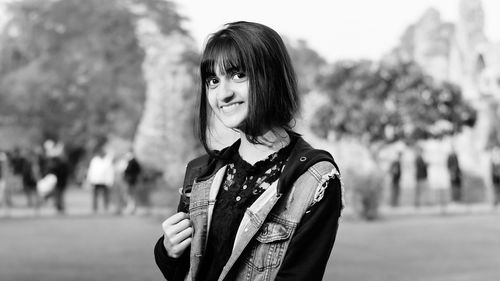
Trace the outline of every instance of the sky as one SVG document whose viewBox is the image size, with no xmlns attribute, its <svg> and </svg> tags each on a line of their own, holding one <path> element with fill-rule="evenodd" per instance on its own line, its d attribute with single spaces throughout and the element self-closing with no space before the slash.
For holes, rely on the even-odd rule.
<svg viewBox="0 0 500 281">
<path fill-rule="evenodd" d="M 458 16 L 458 9 L 460 0 L 283 0 L 250 0 L 246 1 L 224 0 L 173 0 L 177 5 L 179 12 L 190 20 L 184 23 L 186 28 L 191 32 L 201 50 L 206 37 L 225 23 L 240 20 L 260 22 L 274 29 L 279 33 L 293 39 L 305 39 L 311 47 L 330 62 L 340 59 L 377 59 L 397 45 L 400 38 L 407 26 L 417 21 L 428 8 L 433 7 L 439 10 L 443 21 L 457 22 Z M 485 17 L 485 32 L 488 38 L 494 42 L 500 42 L 500 0 L 482 0 Z"/>
</svg>

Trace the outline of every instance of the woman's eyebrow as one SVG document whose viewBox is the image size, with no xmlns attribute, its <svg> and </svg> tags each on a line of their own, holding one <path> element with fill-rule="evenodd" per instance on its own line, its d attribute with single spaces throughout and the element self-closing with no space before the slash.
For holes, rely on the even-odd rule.
<svg viewBox="0 0 500 281">
<path fill-rule="evenodd" d="M 240 72 L 242 70 L 239 67 L 234 66 L 230 67 L 227 70 L 226 68 L 223 74 L 232 74 L 236 72 Z"/>
</svg>

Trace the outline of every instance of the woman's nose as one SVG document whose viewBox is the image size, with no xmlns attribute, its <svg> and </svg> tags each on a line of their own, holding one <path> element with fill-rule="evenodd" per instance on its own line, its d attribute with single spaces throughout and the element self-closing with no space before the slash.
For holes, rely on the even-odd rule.
<svg viewBox="0 0 500 281">
<path fill-rule="evenodd" d="M 230 81 L 225 81 L 225 79 L 224 79 L 220 82 L 221 84 L 219 90 L 217 94 L 217 98 L 221 101 L 223 102 L 227 102 L 231 100 L 234 96 L 234 89 L 233 89 Z"/>
</svg>

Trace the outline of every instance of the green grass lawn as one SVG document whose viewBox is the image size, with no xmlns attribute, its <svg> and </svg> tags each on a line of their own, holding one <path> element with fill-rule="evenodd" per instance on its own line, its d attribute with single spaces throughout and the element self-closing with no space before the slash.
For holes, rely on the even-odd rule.
<svg viewBox="0 0 500 281">
<path fill-rule="evenodd" d="M 446 281 L 462 280 L 479 281 L 500 280 L 500 212 L 495 214 L 440 216 L 418 216 L 390 218 L 370 223 L 352 220 L 342 222 L 337 240 L 324 280 L 369 281 L 441 280 Z M 160 233 L 161 218 L 142 216 L 112 216 L 75 215 L 71 216 L 45 216 L 38 218 L 0 218 L 0 281 L 26 280 L 49 281 L 102 281 L 135 281 L 164 280 L 154 263 L 152 248 Z"/>
</svg>

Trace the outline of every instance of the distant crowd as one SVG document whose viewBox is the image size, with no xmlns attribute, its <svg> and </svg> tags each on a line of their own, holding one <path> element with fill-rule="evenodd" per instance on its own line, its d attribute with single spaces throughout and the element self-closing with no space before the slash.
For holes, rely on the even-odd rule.
<svg viewBox="0 0 500 281">
<path fill-rule="evenodd" d="M 137 211 L 138 190 L 145 172 L 131 151 L 118 156 L 107 153 L 104 146 L 98 147 L 87 161 L 81 161 L 82 151 L 68 153 L 63 144 L 48 139 L 40 148 L 15 148 L 10 151 L 0 151 L 0 208 L 7 210 L 17 207 L 25 207 L 32 208 L 35 212 L 52 201 L 56 212 L 63 215 L 66 211 L 66 205 L 65 194 L 70 183 L 89 191 L 91 205 L 89 207 L 94 213 L 103 212 L 109 212 L 133 214 Z M 418 147 L 413 161 L 415 185 L 412 204 L 416 207 L 429 204 L 428 163 L 424 157 L 422 149 Z M 449 182 L 449 201 L 456 203 L 462 203 L 466 201 L 463 172 L 456 151 L 452 148 L 446 160 Z M 401 180 L 403 172 L 402 163 L 402 151 L 391 161 L 388 172 L 390 177 L 389 200 L 389 205 L 393 207 L 401 206 Z M 493 201 L 494 207 L 500 205 L 500 147 L 492 149 L 490 168 L 490 179 L 493 186 Z M 24 202 L 14 202 L 13 196 L 19 192 L 23 193 L 25 198 Z M 84 168 L 77 169 L 77 163 L 85 164 Z M 83 177 L 77 174 L 83 169 Z M 110 204 L 116 204 L 111 208 Z"/>
<path fill-rule="evenodd" d="M 446 166 L 448 173 L 450 197 L 450 201 L 454 203 L 466 203 L 467 199 L 465 195 L 464 177 L 459 158 L 454 148 L 452 148 L 446 159 Z M 415 183 L 413 203 L 415 207 L 419 207 L 423 205 L 429 204 L 429 198 L 428 194 L 429 190 L 428 181 L 428 162 L 424 159 L 422 148 L 417 148 L 415 157 L 413 162 L 415 171 L 414 175 Z M 401 197 L 402 155 L 400 151 L 395 158 L 390 164 L 389 170 L 390 178 L 390 205 L 396 207 L 400 205 Z M 490 162 L 490 178 L 493 188 L 493 204 L 495 207 L 500 205 L 500 148 L 496 147 L 492 150 Z"/>
<path fill-rule="evenodd" d="M 56 213 L 65 214 L 67 209 L 65 195 L 69 185 L 74 184 L 89 191 L 91 206 L 89 206 L 94 213 L 100 212 L 135 213 L 137 206 L 138 188 L 143 170 L 131 151 L 118 156 L 111 156 L 102 146 L 96 149 L 89 161 L 81 161 L 82 151 L 69 153 L 62 143 L 47 139 L 40 148 L 17 147 L 10 151 L 0 151 L 0 207 L 6 211 L 18 207 L 28 207 L 37 212 L 51 200 Z M 85 164 L 83 177 L 78 176 L 77 162 Z M 13 200 L 14 196 L 20 192 L 24 193 L 25 203 Z M 113 211 L 110 207 L 112 194 L 116 199 Z"/>
</svg>

